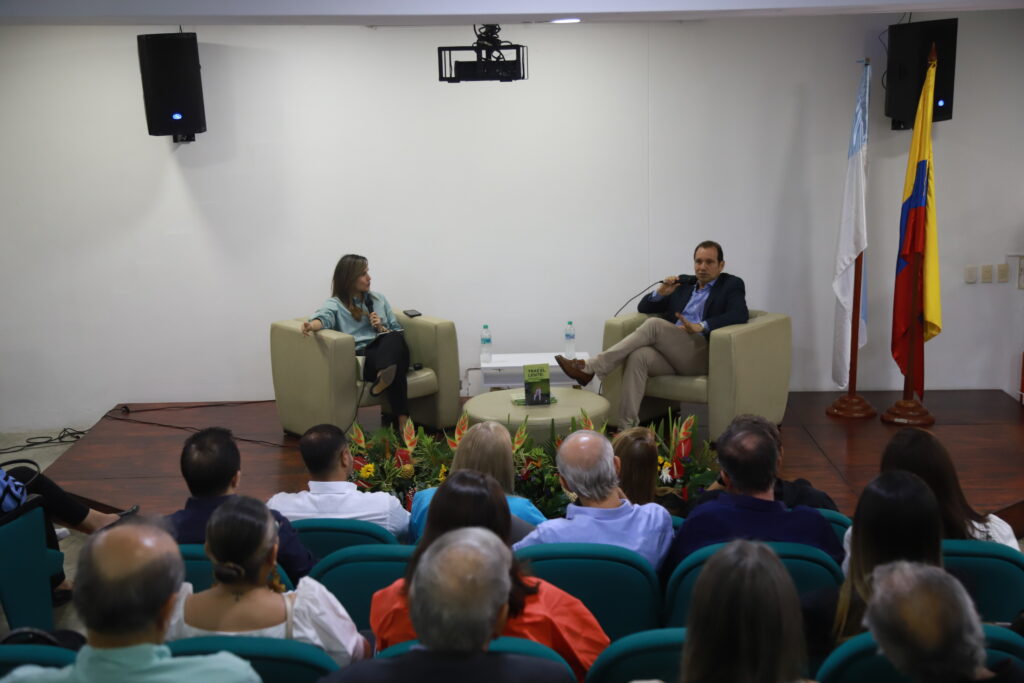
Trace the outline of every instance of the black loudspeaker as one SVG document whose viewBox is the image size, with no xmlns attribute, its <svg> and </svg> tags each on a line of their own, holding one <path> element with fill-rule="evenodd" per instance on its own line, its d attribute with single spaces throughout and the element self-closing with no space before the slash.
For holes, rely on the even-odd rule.
<svg viewBox="0 0 1024 683">
<path fill-rule="evenodd" d="M 933 122 L 952 119 L 953 104 L 957 30 L 958 19 L 952 19 L 891 25 L 888 30 L 889 37 L 885 103 L 885 115 L 892 118 L 892 130 L 912 128 L 928 64 L 928 57 L 933 43 L 936 49 L 937 59 Z"/>
<path fill-rule="evenodd" d="M 193 141 L 195 134 L 207 131 L 196 33 L 176 33 L 137 35 L 144 100 L 149 134 L 154 136 L 173 135 L 175 142 Z"/>
</svg>

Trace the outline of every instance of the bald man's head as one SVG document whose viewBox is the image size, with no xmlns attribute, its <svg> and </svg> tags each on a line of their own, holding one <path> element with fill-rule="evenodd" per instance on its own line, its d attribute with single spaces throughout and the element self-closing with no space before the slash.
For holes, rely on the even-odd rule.
<svg viewBox="0 0 1024 683">
<path fill-rule="evenodd" d="M 613 493 L 618 486 L 618 473 L 616 469 L 614 452 L 610 441 L 602 434 L 587 430 L 580 430 L 569 435 L 557 450 L 557 466 L 569 489 L 581 497 L 590 500 L 603 500 Z"/>
<path fill-rule="evenodd" d="M 151 520 L 128 518 L 122 523 L 97 533 L 90 537 L 80 554 L 73 596 L 75 606 L 87 628 L 98 633 L 109 635 L 126 635 L 151 628 L 159 619 L 163 608 L 180 587 L 184 577 L 184 568 L 179 549 L 173 538 L 157 523 Z"/>
</svg>

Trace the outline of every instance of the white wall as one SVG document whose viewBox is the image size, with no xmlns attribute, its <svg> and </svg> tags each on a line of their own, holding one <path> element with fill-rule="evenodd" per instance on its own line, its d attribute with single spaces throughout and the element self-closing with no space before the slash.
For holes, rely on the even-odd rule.
<svg viewBox="0 0 1024 683">
<path fill-rule="evenodd" d="M 209 131 L 187 146 L 146 135 L 134 35 L 175 27 L 0 27 L 0 288 L 0 430 L 90 424 L 116 402 L 271 399 L 268 322 L 312 312 L 327 295 L 334 261 L 347 250 L 369 255 L 375 284 L 399 308 L 412 307 L 457 321 L 463 368 L 474 364 L 479 326 L 486 322 L 494 329 L 496 351 L 558 350 L 565 319 L 577 322 L 580 349 L 599 350 L 603 321 L 628 297 L 661 275 L 688 271 L 693 244 L 709 236 L 724 243 L 729 270 L 746 278 L 750 306 L 786 312 L 794 319 L 794 389 L 830 389 L 833 254 L 859 57 L 869 54 L 875 62 L 869 180 L 870 345 L 862 353 L 860 385 L 864 390 L 902 386 L 888 349 L 898 213 L 910 133 L 889 131 L 879 81 L 885 60 L 877 36 L 895 15 L 648 24 L 507 25 L 502 37 L 530 46 L 530 80 L 514 84 L 444 84 L 436 81 L 436 46 L 469 43 L 469 28 L 374 29 L 334 26 L 185 26 L 199 33 Z M 1024 253 L 1023 12 L 960 14 L 955 118 L 934 127 L 946 331 L 927 346 L 927 384 L 933 388 L 1016 388 L 1024 339 L 1024 293 L 1005 285 L 962 285 L 963 265 L 999 262 L 1007 252 Z"/>
</svg>

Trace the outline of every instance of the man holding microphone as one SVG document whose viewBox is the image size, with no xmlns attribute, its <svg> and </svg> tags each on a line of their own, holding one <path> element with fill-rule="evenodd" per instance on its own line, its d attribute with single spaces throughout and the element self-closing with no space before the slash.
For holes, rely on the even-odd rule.
<svg viewBox="0 0 1024 683">
<path fill-rule="evenodd" d="M 638 312 L 655 314 L 624 339 L 588 361 L 568 359 L 559 355 L 554 357 L 565 374 L 584 386 L 596 375 L 602 379 L 621 364 L 625 363 L 621 396 L 618 408 L 620 429 L 636 426 L 640 405 L 648 377 L 663 375 L 702 375 L 708 373 L 708 338 L 713 330 L 728 325 L 746 323 L 749 317 L 742 278 L 723 272 L 725 263 L 721 246 L 711 240 L 698 244 L 694 253 L 694 276 L 684 275 L 666 277 L 655 292 L 647 294 L 638 304 Z"/>
</svg>

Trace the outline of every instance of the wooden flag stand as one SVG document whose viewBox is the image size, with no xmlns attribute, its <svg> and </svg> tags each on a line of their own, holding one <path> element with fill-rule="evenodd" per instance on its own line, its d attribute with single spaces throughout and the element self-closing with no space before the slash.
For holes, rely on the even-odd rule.
<svg viewBox="0 0 1024 683">
<path fill-rule="evenodd" d="M 826 410 L 826 414 L 835 417 L 858 419 L 873 417 L 876 413 L 873 407 L 862 397 L 856 393 L 856 386 L 858 359 L 862 276 L 863 262 L 863 251 L 857 255 L 855 262 L 854 291 L 851 332 L 851 355 L 847 393 L 836 400 Z"/>
<path fill-rule="evenodd" d="M 908 426 L 929 426 L 935 424 L 935 419 L 920 401 L 914 398 L 914 385 L 917 349 L 921 348 L 923 354 L 923 323 L 920 297 L 917 295 L 922 274 L 923 255 L 919 252 L 912 254 L 912 281 L 911 292 L 913 292 L 910 316 L 910 340 L 902 399 L 893 404 L 881 417 L 882 422 Z"/>
</svg>

